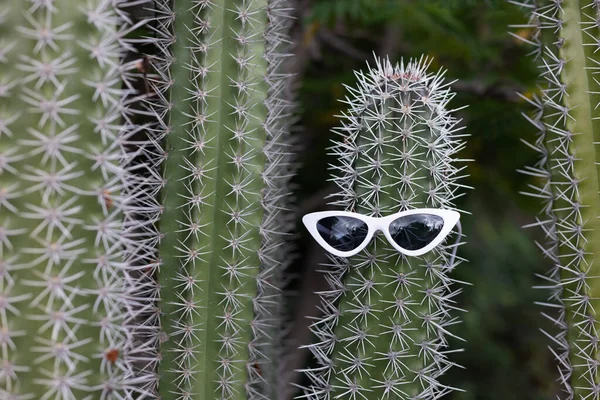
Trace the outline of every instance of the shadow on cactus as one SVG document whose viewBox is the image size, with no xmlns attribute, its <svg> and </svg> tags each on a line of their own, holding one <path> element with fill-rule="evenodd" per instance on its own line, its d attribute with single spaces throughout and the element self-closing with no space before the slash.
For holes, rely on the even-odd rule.
<svg viewBox="0 0 600 400">
<path fill-rule="evenodd" d="M 317 342 L 308 345 L 319 366 L 305 370 L 309 383 L 303 389 L 305 398 L 384 399 L 388 398 L 429 399 L 437 398 L 455 389 L 441 384 L 438 379 L 454 364 L 448 359 L 447 337 L 452 336 L 451 325 L 458 323 L 453 297 L 460 292 L 449 274 L 463 260 L 452 256 L 460 242 L 461 233 L 452 233 L 450 242 L 441 244 L 428 253 L 414 257 L 402 254 L 385 238 L 376 235 L 363 251 L 347 258 L 332 256 L 324 270 L 331 289 L 321 293 L 323 317 L 310 326 Z M 344 101 L 349 107 L 336 131 L 339 138 L 330 149 L 338 162 L 331 166 L 332 179 L 340 189 L 330 204 L 368 217 L 385 217 L 398 212 L 424 208 L 452 210 L 455 199 L 462 195 L 465 186 L 460 184 L 464 167 L 456 156 L 464 144 L 461 123 L 447 107 L 453 95 L 443 78 L 444 72 L 428 73 L 429 60 L 422 58 L 393 66 L 389 60 L 377 60 L 375 67 L 356 74 L 360 83 L 357 88 L 348 87 L 349 97 Z M 342 249 L 354 246 L 352 242 L 338 243 L 331 241 L 327 244 Z M 324 235 L 324 227 L 314 229 L 313 236 Z M 355 234 L 365 238 L 366 232 L 356 229 Z"/>
</svg>

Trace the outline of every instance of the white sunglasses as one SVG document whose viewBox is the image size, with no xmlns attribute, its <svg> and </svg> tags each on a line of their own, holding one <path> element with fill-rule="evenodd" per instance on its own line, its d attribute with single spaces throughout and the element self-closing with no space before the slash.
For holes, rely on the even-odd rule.
<svg viewBox="0 0 600 400">
<path fill-rule="evenodd" d="M 349 257 L 358 253 L 366 247 L 377 230 L 382 230 L 390 244 L 400 253 L 410 256 L 418 256 L 426 253 L 440 244 L 458 223 L 459 234 L 452 253 L 452 258 L 454 258 L 461 234 L 460 219 L 460 213 L 451 210 L 422 208 L 404 211 L 383 217 L 373 217 L 347 211 L 325 211 L 306 214 L 302 219 L 303 223 L 314 238 L 325 250 L 337 256 L 344 257 Z"/>
</svg>

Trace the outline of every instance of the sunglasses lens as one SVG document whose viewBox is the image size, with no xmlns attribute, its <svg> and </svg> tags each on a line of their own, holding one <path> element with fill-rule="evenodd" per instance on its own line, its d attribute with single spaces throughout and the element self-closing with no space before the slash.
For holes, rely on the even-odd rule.
<svg viewBox="0 0 600 400">
<path fill-rule="evenodd" d="M 321 237 L 331 246 L 337 250 L 345 252 L 354 250 L 364 242 L 368 232 L 368 227 L 366 223 L 356 218 L 344 216 L 333 216 L 320 219 L 317 223 L 317 229 Z"/>
<path fill-rule="evenodd" d="M 432 242 L 440 233 L 444 225 L 444 219 L 436 215 L 428 214 L 414 214 L 401 217 L 395 220 L 390 224 L 389 229 L 391 236 L 396 244 L 407 250 L 418 250 L 423 248 Z"/>
</svg>

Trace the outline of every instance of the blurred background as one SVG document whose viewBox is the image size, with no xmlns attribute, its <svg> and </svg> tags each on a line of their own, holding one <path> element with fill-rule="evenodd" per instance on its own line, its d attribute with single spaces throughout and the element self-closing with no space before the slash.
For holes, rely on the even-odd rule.
<svg viewBox="0 0 600 400">
<path fill-rule="evenodd" d="M 543 284 L 537 275 L 549 269 L 535 243 L 542 232 L 521 227 L 532 222 L 541 206 L 536 199 L 522 195 L 533 182 L 517 170 L 536 162 L 536 155 L 521 141 L 533 139 L 535 132 L 521 114 L 528 111 L 528 103 L 516 94 L 532 95 L 535 91 L 536 70 L 528 48 L 508 32 L 527 38 L 530 31 L 509 26 L 526 23 L 525 11 L 505 0 L 300 0 L 300 7 L 292 35 L 296 44 L 294 67 L 298 79 L 302 166 L 296 179 L 299 214 L 323 209 L 333 188 L 328 179 L 327 165 L 333 162 L 326 150 L 333 136 L 329 130 L 338 123 L 337 115 L 344 106 L 337 101 L 345 95 L 343 84 L 355 84 L 354 70 L 363 68 L 377 56 L 389 56 L 393 62 L 426 55 L 435 58 L 431 69 L 446 68 L 448 80 L 459 79 L 452 87 L 457 94 L 452 104 L 454 108 L 469 105 L 459 113 L 470 137 L 461 158 L 474 160 L 468 166 L 469 178 L 462 182 L 473 187 L 457 203 L 458 208 L 470 212 L 463 215 L 463 228 L 468 243 L 460 248 L 459 254 L 469 260 L 456 270 L 453 278 L 473 284 L 462 289 L 458 306 L 469 311 L 462 314 L 462 323 L 455 326 L 453 332 L 467 341 L 452 343 L 452 347 L 465 349 L 452 355 L 454 361 L 464 367 L 451 369 L 443 383 L 466 390 L 446 397 L 453 400 L 556 399 L 556 368 L 542 329 L 553 331 L 535 301 L 544 301 L 547 292 L 532 287 Z M 306 316 L 317 315 L 318 298 L 312 293 L 326 286 L 317 270 L 326 259 L 324 251 L 310 239 L 299 224 L 298 258 L 291 271 L 293 278 L 288 289 L 299 296 L 292 309 L 298 328 L 294 332 L 295 339 L 302 344 L 309 341 Z M 300 368 L 308 356 L 307 352 L 298 352 L 295 367 Z"/>
</svg>

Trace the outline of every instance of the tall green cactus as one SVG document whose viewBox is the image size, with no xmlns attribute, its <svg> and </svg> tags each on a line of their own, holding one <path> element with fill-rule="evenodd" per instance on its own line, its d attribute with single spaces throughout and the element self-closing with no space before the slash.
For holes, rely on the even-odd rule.
<svg viewBox="0 0 600 400">
<path fill-rule="evenodd" d="M 600 160 L 596 147 L 600 142 L 599 101 L 600 85 L 596 76 L 600 63 L 600 2 L 596 0 L 548 0 L 520 3 L 530 12 L 530 22 L 521 28 L 532 30 L 530 35 L 524 38 L 534 48 L 533 53 L 540 69 L 540 96 L 529 100 L 536 111 L 527 117 L 537 129 L 537 137 L 529 146 L 539 153 L 540 162 L 524 171 L 536 178 L 540 183 L 530 194 L 543 200 L 543 211 L 536 224 L 543 228 L 547 241 L 539 245 L 554 265 L 546 277 L 545 289 L 549 289 L 548 310 L 543 314 L 552 320 L 559 331 L 546 333 L 552 338 L 552 350 L 560 373 L 561 399 L 591 399 L 600 397 L 600 378 L 598 374 L 598 350 L 599 334 L 596 313 L 600 306 L 600 266 L 595 258 L 600 251 L 600 184 L 597 164 Z"/>
<path fill-rule="evenodd" d="M 123 83 L 135 63 L 123 64 L 120 59 L 126 49 L 127 24 L 115 2 L 96 0 L 74 3 L 70 0 L 28 1 L 14 0 L 0 3 L 0 399 L 51 399 L 114 398 L 126 395 L 132 384 L 131 368 L 126 357 L 132 342 L 127 329 L 128 317 L 126 301 L 138 301 L 127 296 L 126 271 L 135 242 L 127 235 L 125 223 L 131 213 L 127 198 L 131 173 L 127 166 L 133 155 L 124 145 L 134 131 L 127 117 L 129 90 Z"/>
<path fill-rule="evenodd" d="M 454 241 L 420 257 L 405 257 L 393 249 L 382 236 L 377 237 L 361 254 L 345 259 L 333 257 L 325 272 L 332 289 L 321 294 L 324 316 L 310 327 L 318 341 L 309 346 L 319 365 L 306 371 L 311 383 L 304 390 L 305 397 L 315 399 L 429 399 L 438 398 L 454 389 L 440 383 L 439 378 L 453 363 L 447 358 L 449 328 L 457 319 L 449 313 L 456 309 L 452 298 L 458 291 L 452 288 L 453 280 L 448 274 L 460 261 L 449 264 L 449 257 Z M 463 145 L 457 120 L 446 107 L 453 96 L 441 73 L 431 74 L 426 71 L 430 62 L 424 59 L 394 66 L 387 60 L 377 60 L 376 66 L 365 73 L 357 72 L 358 88 L 348 88 L 349 96 L 345 102 L 350 107 L 343 117 L 342 127 L 335 130 L 339 137 L 332 147 L 332 153 L 340 159 L 333 167 L 333 180 L 339 188 L 338 199 L 332 203 L 348 210 L 378 217 L 413 208 L 453 208 L 453 202 L 460 194 L 461 185 L 458 181 L 462 170 L 457 164 L 456 154 Z"/>
<path fill-rule="evenodd" d="M 289 24 L 287 0 L 199 0 L 190 2 L 156 1 L 159 54 L 153 64 L 157 76 L 150 79 L 151 107 L 159 122 L 156 128 L 158 142 L 165 139 L 162 187 L 160 214 L 156 215 L 160 232 L 158 281 L 160 302 L 160 340 L 158 392 L 161 398 L 237 399 L 274 398 L 277 362 L 274 342 L 278 336 L 277 319 L 279 305 L 277 283 L 287 260 L 281 234 L 289 230 L 289 220 L 284 217 L 289 180 L 293 167 L 289 145 L 290 104 L 285 86 L 288 77 L 281 68 L 285 55 L 285 31 Z"/>
<path fill-rule="evenodd" d="M 276 398 L 281 306 L 279 287 L 289 256 L 284 238 L 292 226 L 288 180 L 295 173 L 289 128 L 293 122 L 285 63 L 290 9 L 287 0 L 48 0 L 28 2 L 17 0 L 0 3 L 0 399 L 191 399 Z M 125 54 L 140 44 L 158 49 L 154 54 L 126 62 Z M 134 79 L 143 79 L 146 93 L 136 93 Z M 136 24 L 129 12 L 146 17 Z M 138 116 L 154 122 L 137 126 Z"/>
</svg>

